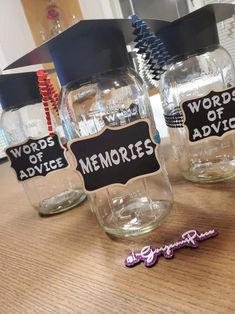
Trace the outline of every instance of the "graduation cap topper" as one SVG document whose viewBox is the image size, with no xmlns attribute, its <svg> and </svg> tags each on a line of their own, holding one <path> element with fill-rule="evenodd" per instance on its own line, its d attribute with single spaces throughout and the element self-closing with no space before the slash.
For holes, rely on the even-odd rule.
<svg viewBox="0 0 235 314">
<path fill-rule="evenodd" d="M 107 19 L 105 20 L 83 20 L 79 22 L 55 37 L 11 64 L 5 69 L 10 69 L 29 65 L 49 62 L 53 61 L 61 84 L 64 85 L 69 82 L 76 80 L 84 81 L 97 73 L 102 73 L 114 69 L 130 65 L 126 47 L 126 44 L 131 42 L 134 38 L 130 20 L 126 19 Z M 148 22 L 156 33 L 160 29 L 166 26 L 168 22 L 153 20 L 149 20 Z"/>
<path fill-rule="evenodd" d="M 158 32 L 157 31 L 157 35 L 164 44 L 169 55 L 169 61 L 176 57 L 185 55 L 186 56 L 190 54 L 205 48 L 212 46 L 219 45 L 219 41 L 218 32 L 216 24 L 231 17 L 235 12 L 235 4 L 222 4 L 217 3 L 205 6 L 174 21 L 170 23 L 165 27 Z"/>
<path fill-rule="evenodd" d="M 41 103 L 41 96 L 40 91 L 38 85 L 38 78 L 36 72 L 28 72 L 26 73 L 6 74 L 0 75 L 0 101 L 1 105 L 4 110 L 17 109 L 30 104 Z"/>
<path fill-rule="evenodd" d="M 217 30 L 216 23 L 231 17 L 234 11 L 234 5 L 230 4 L 210 4 L 170 23 L 158 31 L 154 33 L 146 22 L 142 20 L 136 15 L 132 15 L 132 25 L 135 30 L 133 34 L 137 35 L 135 39 L 136 44 L 135 48 L 138 48 L 137 54 L 141 55 L 146 60 L 139 62 L 139 73 L 146 76 L 154 86 L 154 81 L 161 79 L 161 75 L 166 71 L 166 64 L 171 63 L 175 59 L 189 56 L 191 54 L 199 53 L 207 49 L 212 49 L 219 44 L 218 32 Z"/>
</svg>

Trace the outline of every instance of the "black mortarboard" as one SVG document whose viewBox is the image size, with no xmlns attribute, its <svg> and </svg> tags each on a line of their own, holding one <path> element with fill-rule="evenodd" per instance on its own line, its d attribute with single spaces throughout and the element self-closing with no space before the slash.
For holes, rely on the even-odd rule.
<svg viewBox="0 0 235 314">
<path fill-rule="evenodd" d="M 38 85 L 38 80 L 36 72 L 28 72 L 26 73 L 6 74 L 0 75 L 0 104 L 4 110 L 16 109 L 20 108 L 29 104 L 33 104 L 41 102 L 41 98 L 40 91 Z"/>
<path fill-rule="evenodd" d="M 231 17 L 234 13 L 235 5 L 231 4 L 210 4 L 199 9 L 187 15 L 172 22 L 164 28 L 157 33 L 157 35 L 164 44 L 167 51 L 170 59 L 180 56 L 186 56 L 207 47 L 220 44 L 219 43 L 218 33 L 216 23 L 222 21 Z"/>
<path fill-rule="evenodd" d="M 20 67 L 28 65 L 44 63 L 53 61 L 61 84 L 62 86 L 71 81 L 78 80 L 81 82 L 89 78 L 94 74 L 108 71 L 117 68 L 130 65 L 127 51 L 126 44 L 131 42 L 134 38 L 133 31 L 130 20 L 122 19 L 107 20 L 83 20 L 79 22 L 65 31 L 16 61 L 5 69 Z M 153 20 L 148 20 L 148 24 L 155 33 L 166 26 L 168 22 Z"/>
</svg>

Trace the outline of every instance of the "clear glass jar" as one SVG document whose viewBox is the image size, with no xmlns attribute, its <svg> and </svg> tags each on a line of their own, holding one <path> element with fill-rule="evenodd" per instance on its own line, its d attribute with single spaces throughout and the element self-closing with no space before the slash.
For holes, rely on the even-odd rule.
<svg viewBox="0 0 235 314">
<path fill-rule="evenodd" d="M 158 133 L 155 126 L 151 110 L 149 98 L 140 78 L 131 70 L 123 68 L 93 76 L 86 84 L 81 85 L 77 82 L 73 82 L 69 83 L 62 88 L 60 114 L 68 141 L 97 133 L 107 126 L 117 127 L 122 126 L 142 118 L 148 119 L 151 124 L 152 132 L 155 139 L 158 140 Z M 160 225 L 171 210 L 172 204 L 172 194 L 162 155 L 160 146 L 159 151 L 161 171 L 154 175 L 148 176 L 144 178 L 137 179 L 126 186 L 111 186 L 103 188 L 96 193 L 90 194 L 91 207 L 97 218 L 99 223 L 107 233 L 116 236 L 127 236 L 138 235 L 149 231 Z"/>
<path fill-rule="evenodd" d="M 81 182 L 79 182 L 79 178 L 74 172 L 71 167 L 53 171 L 45 176 L 38 176 L 22 182 L 26 194 L 33 207 L 38 211 L 41 216 L 48 216 L 62 212 L 67 210 L 82 202 L 86 197 L 81 188 Z M 30 137 L 39 139 L 48 136 L 48 129 L 45 117 L 44 107 L 42 103 L 37 103 L 25 106 L 18 109 L 3 110 L 1 118 L 1 124 L 7 139 L 9 147 L 20 144 L 26 141 Z M 66 153 L 67 158 L 71 163 L 71 157 Z"/>
<path fill-rule="evenodd" d="M 182 119 L 182 114 L 180 110 L 180 103 L 190 99 L 194 99 L 205 96 L 212 91 L 221 91 L 229 88 L 235 85 L 235 70 L 231 57 L 225 49 L 220 46 L 216 45 L 200 51 L 192 55 L 175 59 L 167 66 L 166 71 L 162 76 L 160 83 L 160 89 L 164 112 L 169 121 L 173 121 L 177 117 Z M 212 139 L 208 138 L 193 144 L 189 144 L 185 127 L 168 127 L 174 154 L 176 160 L 180 171 L 185 178 L 191 181 L 205 183 L 221 181 L 231 178 L 235 175 L 235 134 L 228 134 L 222 138 Z"/>
</svg>

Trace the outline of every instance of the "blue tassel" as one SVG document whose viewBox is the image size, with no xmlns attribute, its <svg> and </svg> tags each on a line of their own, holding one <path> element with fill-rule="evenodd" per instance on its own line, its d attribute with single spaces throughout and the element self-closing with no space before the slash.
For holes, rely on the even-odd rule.
<svg viewBox="0 0 235 314">
<path fill-rule="evenodd" d="M 133 34 L 136 36 L 134 40 L 136 43 L 135 48 L 138 48 L 137 54 L 143 54 L 145 60 L 148 68 L 148 72 L 152 77 L 152 79 L 156 80 L 160 80 L 162 74 L 166 71 L 165 67 L 170 58 L 168 51 L 166 49 L 164 44 L 159 37 L 152 32 L 150 32 L 150 27 L 142 20 L 136 15 L 132 15 L 131 17 L 134 30 Z"/>
</svg>

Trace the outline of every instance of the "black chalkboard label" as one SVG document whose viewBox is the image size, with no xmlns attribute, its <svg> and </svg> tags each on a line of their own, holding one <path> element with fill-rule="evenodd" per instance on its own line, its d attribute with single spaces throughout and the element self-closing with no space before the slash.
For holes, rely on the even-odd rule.
<svg viewBox="0 0 235 314">
<path fill-rule="evenodd" d="M 102 131 L 95 135 L 81 139 L 74 140 L 69 146 L 76 160 L 77 165 L 76 168 L 82 177 L 85 190 L 90 192 L 115 184 L 120 184 L 125 185 L 131 180 L 144 176 L 152 174 L 160 170 L 160 166 L 156 156 L 156 149 L 157 145 L 153 140 L 150 134 L 150 127 L 147 120 L 140 120 L 121 127 L 107 127 Z"/>
<path fill-rule="evenodd" d="M 24 181 L 37 176 L 45 176 L 49 173 L 66 167 L 68 166 L 68 162 L 65 156 L 65 149 L 61 144 L 57 135 L 55 135 L 37 139 L 30 138 L 25 142 L 20 144 L 20 145 L 8 147 L 5 151 L 7 155 L 11 162 L 11 167 L 15 170 L 17 177 L 19 181 Z"/>
<path fill-rule="evenodd" d="M 181 104 L 181 108 L 184 116 L 184 126 L 186 126 L 188 133 L 188 138 L 190 142 L 197 142 L 206 138 L 211 137 L 221 137 L 226 133 L 231 131 L 235 131 L 235 86 L 226 90 L 218 92 L 211 91 L 209 94 L 203 97 L 186 101 Z"/>
</svg>

